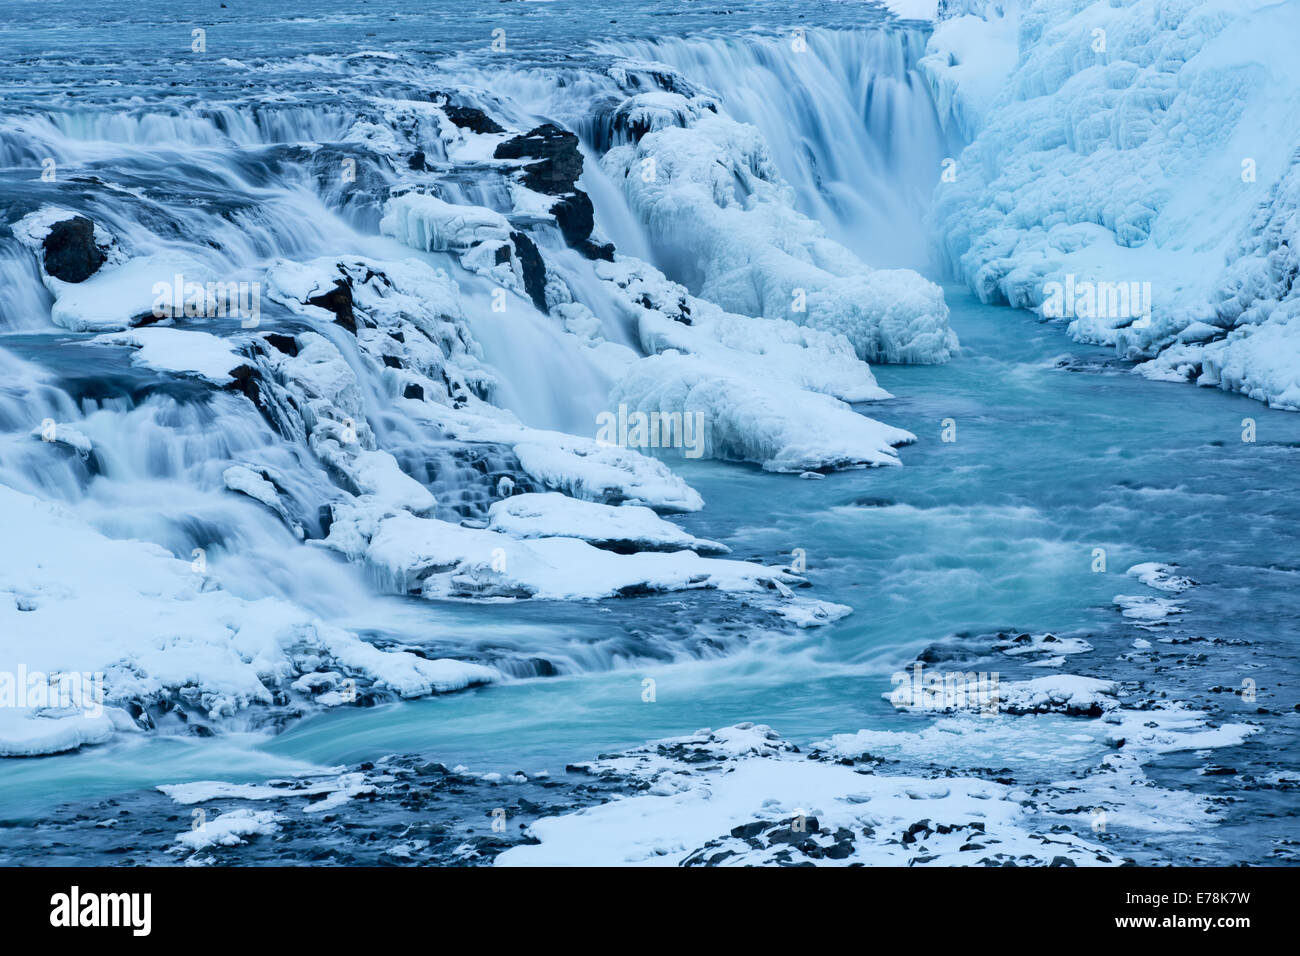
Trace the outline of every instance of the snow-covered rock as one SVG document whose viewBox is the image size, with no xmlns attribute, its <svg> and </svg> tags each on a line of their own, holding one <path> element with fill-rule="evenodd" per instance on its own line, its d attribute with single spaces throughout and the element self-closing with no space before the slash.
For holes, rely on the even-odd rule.
<svg viewBox="0 0 1300 956">
<path fill-rule="evenodd" d="M 194 375 L 221 387 L 235 381 L 230 372 L 245 361 L 234 349 L 229 338 L 221 337 L 202 331 L 157 327 L 147 327 L 124 332 L 97 335 L 87 342 L 93 345 L 123 345 L 137 350 L 131 356 L 132 363 L 158 370 Z"/>
<path fill-rule="evenodd" d="M 1114 864 L 1101 848 L 1069 833 L 1041 836 L 1030 813 L 1013 798 L 1010 786 L 969 776 L 951 775 L 936 779 L 914 774 L 863 774 L 836 761 L 806 757 L 767 726 L 744 724 L 656 742 L 577 767 L 590 774 L 628 780 L 636 795 L 575 812 L 543 818 L 529 828 L 540 843 L 514 847 L 496 858 L 499 866 L 594 865 L 617 866 L 769 865 L 811 863 L 818 865 L 991 865 L 1012 858 L 1020 865 L 1049 865 L 1063 859 L 1073 865 Z"/>
</svg>

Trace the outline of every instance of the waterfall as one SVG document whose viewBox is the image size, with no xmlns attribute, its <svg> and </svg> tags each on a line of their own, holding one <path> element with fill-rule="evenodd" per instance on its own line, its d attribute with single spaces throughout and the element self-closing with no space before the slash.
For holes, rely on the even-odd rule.
<svg viewBox="0 0 1300 956">
<path fill-rule="evenodd" d="M 666 65 L 717 98 L 722 110 L 760 129 L 802 212 L 873 267 L 923 263 L 919 213 L 950 149 L 914 65 L 926 38 L 918 28 L 810 29 L 801 52 L 782 34 L 601 41 L 561 63 L 500 68 L 463 56 L 442 62 L 418 55 L 369 61 L 350 92 L 336 96 L 314 89 L 309 58 L 307 80 L 277 63 L 257 77 L 281 92 L 259 103 L 236 85 L 204 98 L 128 98 L 113 108 L 109 89 L 96 102 L 18 103 L 0 119 L 0 164 L 10 167 L 0 211 L 11 226 L 35 210 L 54 207 L 89 217 L 113 239 L 112 264 L 156 262 L 160 279 L 182 269 L 201 277 L 263 281 L 273 265 L 363 257 L 390 262 L 416 259 L 457 283 L 463 321 L 482 369 L 481 395 L 528 426 L 591 438 L 616 374 L 644 350 L 627 308 L 592 261 L 567 245 L 553 225 L 527 224 L 552 278 L 576 308 L 586 307 L 597 346 L 516 294 L 508 318 L 491 308 L 499 281 L 471 269 L 451 250 L 416 250 L 380 233 L 379 224 L 391 188 L 421 188 L 449 203 L 514 214 L 506 182 L 452 156 L 431 104 L 431 91 L 450 89 L 519 130 L 552 120 L 580 133 L 585 163 L 579 184 L 593 199 L 596 233 L 623 254 L 651 261 L 662 257 L 619 183 L 600 165 L 602 117 L 627 93 L 616 78 L 619 66 L 645 60 Z M 247 600 L 283 599 L 335 623 L 389 621 L 388 635 L 424 633 L 425 624 L 319 541 L 347 485 L 302 434 L 290 434 L 236 391 L 141 365 L 123 348 L 88 341 L 99 328 L 62 326 L 50 309 L 70 287 L 43 283 L 33 250 L 9 234 L 0 238 L 0 378 L 0 484 L 59 503 L 104 536 L 150 542 L 184 560 L 201 548 L 214 585 Z M 412 411 L 386 367 L 377 369 L 356 335 L 266 298 L 260 333 L 322 335 L 353 376 L 372 444 L 438 498 L 438 517 L 481 524 L 502 475 L 530 489 L 508 440 L 479 440 Z M 249 463 L 273 475 L 284 509 L 279 514 L 222 483 L 228 466 Z M 611 667 L 637 652 L 569 649 L 560 656 L 574 667 Z M 241 334 L 238 320 L 179 319 L 173 327 L 227 338 Z M 147 308 L 149 283 L 119 286 L 132 302 L 98 301 L 97 308 Z M 244 339 L 234 360 L 258 365 L 257 350 Z M 46 421 L 73 438 L 39 441 Z M 437 176 L 411 165 L 417 147 Z M 534 664 L 503 663 L 509 673 L 529 673 Z M 284 385 L 260 365 L 268 390 Z M 653 641 L 656 657 L 679 652 Z"/>
<path fill-rule="evenodd" d="M 601 51 L 635 60 L 667 64 L 693 82 L 716 93 L 726 114 L 759 127 L 784 178 L 796 189 L 800 211 L 824 224 L 832 237 L 873 266 L 927 268 L 927 246 L 921 220 L 946 158 L 955 155 L 961 146 L 942 126 L 930 93 L 915 65 L 924 52 L 928 30 L 917 26 L 892 26 L 869 30 L 811 30 L 797 36 L 749 36 L 712 39 L 676 37 L 600 44 Z"/>
</svg>

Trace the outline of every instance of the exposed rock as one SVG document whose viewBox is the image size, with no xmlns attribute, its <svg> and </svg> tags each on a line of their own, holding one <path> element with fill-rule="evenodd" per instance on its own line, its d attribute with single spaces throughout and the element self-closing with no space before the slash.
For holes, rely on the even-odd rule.
<svg viewBox="0 0 1300 956">
<path fill-rule="evenodd" d="M 296 340 L 294 336 L 276 333 L 269 333 L 264 336 L 264 340 L 279 351 L 290 356 L 297 356 L 298 352 L 298 348 Z"/>
<path fill-rule="evenodd" d="M 459 128 L 467 129 L 477 134 L 494 134 L 506 132 L 503 128 L 482 110 L 478 108 L 452 104 L 448 99 L 443 103 L 438 104 L 451 122 Z M 435 93 L 431 96 L 436 104 L 440 98 L 445 98 L 447 94 Z"/>
<path fill-rule="evenodd" d="M 335 281 L 334 288 L 329 292 L 307 299 L 308 304 L 314 305 L 325 309 L 335 314 L 335 322 L 354 334 L 356 333 L 356 324 L 353 308 L 353 302 L 351 286 L 348 281 L 341 279 Z"/>
<path fill-rule="evenodd" d="M 536 246 L 528 236 L 520 232 L 512 232 L 510 237 L 521 265 L 525 288 L 537 308 L 544 313 L 548 312 L 545 296 L 545 288 L 546 274 L 544 262 Z"/>
<path fill-rule="evenodd" d="M 525 134 L 514 137 L 498 145 L 494 153 L 496 159 L 536 159 L 525 168 L 521 180 L 528 188 L 551 195 L 561 195 L 572 192 L 583 168 L 583 159 L 578 147 L 577 135 L 548 122 Z"/>
<path fill-rule="evenodd" d="M 94 236 L 95 228 L 91 220 L 82 216 L 77 216 L 54 224 L 43 240 L 44 264 L 45 271 L 52 277 L 71 283 L 82 282 L 96 272 L 105 261 L 106 257 L 96 244 Z"/>
</svg>

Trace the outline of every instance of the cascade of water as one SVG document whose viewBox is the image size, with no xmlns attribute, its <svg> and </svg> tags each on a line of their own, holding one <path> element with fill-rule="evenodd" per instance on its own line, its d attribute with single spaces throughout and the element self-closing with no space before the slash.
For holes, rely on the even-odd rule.
<svg viewBox="0 0 1300 956">
<path fill-rule="evenodd" d="M 928 263 L 921 218 L 946 157 L 954 155 L 958 145 L 943 130 L 927 87 L 914 66 L 925 49 L 926 31 L 916 26 L 864 31 L 810 31 L 795 37 L 747 37 L 722 40 L 678 37 L 600 44 L 601 50 L 612 55 L 665 64 L 718 95 L 728 115 L 759 127 L 784 178 L 795 187 L 801 211 L 826 225 L 830 235 L 873 266 L 924 268 Z"/>
<path fill-rule="evenodd" d="M 475 65 L 415 82 L 410 64 L 393 66 L 401 81 L 374 84 L 370 95 L 342 105 L 303 90 L 298 102 L 259 105 L 243 101 L 105 110 L 74 104 L 0 117 L 0 164 L 36 168 L 48 156 L 85 187 L 19 178 L 0 205 L 10 221 L 45 203 L 77 207 L 114 235 L 126 256 L 176 255 L 225 278 L 261 278 L 275 258 L 304 262 L 320 257 L 420 258 L 454 277 L 468 325 L 498 383 L 491 399 L 530 425 L 590 437 L 612 382 L 610 357 L 515 295 L 506 315 L 491 309 L 496 284 L 463 268 L 454 254 L 412 250 L 376 233 L 388 187 L 410 178 L 405 161 L 379 148 L 396 131 L 425 145 L 428 161 L 448 161 L 429 114 L 409 105 L 444 85 L 491 87 L 491 97 L 467 97 L 519 129 L 554 119 L 581 133 L 586 163 L 580 184 L 593 199 L 597 233 L 624 254 L 655 261 L 653 246 L 622 190 L 599 165 L 594 118 L 625 94 L 607 69 L 612 57 L 663 61 L 717 94 L 728 112 L 759 127 L 804 210 L 872 265 L 915 264 L 921 206 L 947 147 L 913 66 L 924 37 L 917 30 L 810 31 L 806 52 L 791 51 L 788 38 L 752 35 L 712 39 L 629 41 L 597 48 L 598 64 L 485 72 Z M 245 598 L 281 597 L 335 621 L 371 616 L 420 630 L 334 553 L 302 543 L 262 505 L 227 491 L 222 472 L 233 462 L 253 460 L 275 469 L 288 498 L 326 504 L 339 493 L 310 451 L 276 434 L 242 396 L 135 367 L 123 350 L 88 346 L 50 321 L 51 295 L 42 284 L 31 252 L 7 237 L 0 241 L 0 278 L 8 291 L 0 307 L 0 377 L 15 388 L 0 390 L 0 483 L 62 503 L 107 535 L 152 541 L 185 558 L 195 547 L 209 550 L 209 571 L 223 587 Z M 436 428 L 409 415 L 343 328 L 322 328 L 356 378 L 377 447 L 391 452 L 404 470 L 437 494 L 439 517 L 482 516 L 488 479 L 513 467 L 509 446 L 445 441 Z M 597 317 L 605 340 L 637 352 L 638 336 L 592 263 L 542 226 L 532 231 L 553 275 Z M 425 182 L 447 201 L 511 212 L 511 195 L 501 179 L 468 175 Z M 79 430 L 92 451 L 34 441 L 30 432 L 47 419 Z M 577 669 L 614 666 L 619 654 L 571 652 L 568 660 Z M 290 317 L 263 300 L 267 331 Z M 193 324 L 221 336 L 237 330 L 237 322 Z M 339 162 L 354 156 L 357 179 L 340 178 Z M 314 537 L 316 515 L 301 516 Z"/>
</svg>

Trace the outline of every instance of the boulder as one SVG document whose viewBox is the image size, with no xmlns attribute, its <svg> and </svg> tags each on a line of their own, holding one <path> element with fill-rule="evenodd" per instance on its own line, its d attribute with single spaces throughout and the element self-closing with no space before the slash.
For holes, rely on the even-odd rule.
<svg viewBox="0 0 1300 956">
<path fill-rule="evenodd" d="M 82 216 L 77 216 L 54 224 L 43 241 L 44 269 L 50 276 L 71 283 L 80 283 L 96 272 L 105 261 L 105 255 L 96 244 L 94 236 L 95 228 L 91 220 Z"/>
</svg>

